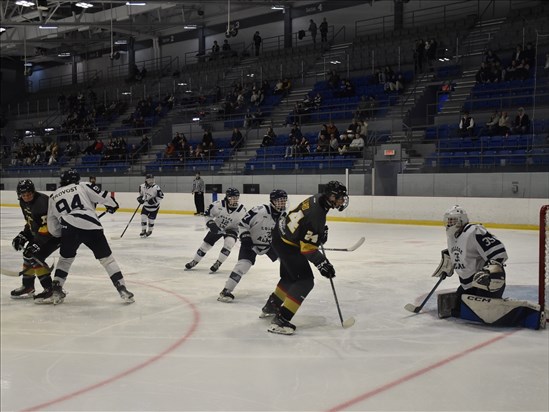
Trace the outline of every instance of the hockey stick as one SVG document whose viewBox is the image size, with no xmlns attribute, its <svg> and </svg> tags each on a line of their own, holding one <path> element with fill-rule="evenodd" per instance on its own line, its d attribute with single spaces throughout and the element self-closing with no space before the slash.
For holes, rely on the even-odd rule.
<svg viewBox="0 0 549 412">
<path fill-rule="evenodd" d="M 121 239 L 124 235 L 129 226 L 138 210 L 141 205 L 142 204 L 138 204 L 137 208 L 136 208 L 131 217 L 127 225 L 122 233 L 119 237 L 111 237 L 112 241 L 113 240 Z"/>
<path fill-rule="evenodd" d="M 331 251 L 340 251 L 349 252 L 353 251 L 357 249 L 365 242 L 365 238 L 363 237 L 361 237 L 355 244 L 350 247 L 346 248 L 327 248 L 329 247 L 324 248 L 324 250 Z"/>
<path fill-rule="evenodd" d="M 346 329 L 349 328 L 355 324 L 355 319 L 352 317 L 344 321 L 337 296 L 334 283 L 332 278 L 329 278 L 334 297 L 338 313 L 341 323 L 342 327 Z M 325 249 L 321 243 L 320 247 L 324 255 L 325 255 Z"/>
<path fill-rule="evenodd" d="M 415 306 L 411 304 L 406 304 L 404 308 L 409 311 L 418 314 L 424 306 L 443 280 L 446 278 L 446 274 L 442 274 L 437 282 L 429 293 L 423 301 L 419 306 Z"/>
</svg>

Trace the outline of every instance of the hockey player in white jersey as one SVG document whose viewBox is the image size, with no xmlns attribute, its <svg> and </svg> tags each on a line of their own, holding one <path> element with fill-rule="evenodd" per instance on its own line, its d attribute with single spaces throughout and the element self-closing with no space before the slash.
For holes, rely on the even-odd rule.
<svg viewBox="0 0 549 412">
<path fill-rule="evenodd" d="M 53 294 L 52 299 L 54 304 L 61 304 L 66 296 L 63 287 L 80 244 L 84 244 L 91 250 L 105 269 L 123 301 L 129 303 L 134 301 L 133 294 L 127 290 L 123 276 L 119 267 L 113 256 L 95 209 L 97 203 L 104 205 L 108 213 L 114 213 L 119 207 L 115 199 L 111 197 L 107 191 L 102 191 L 96 186 L 89 183 L 80 183 L 80 175 L 76 170 L 71 169 L 61 173 L 60 187 L 50 196 L 47 221 L 50 232 L 53 236 L 61 238 L 60 255 L 53 281 Z"/>
<path fill-rule="evenodd" d="M 240 238 L 241 244 L 239 252 L 238 260 L 217 300 L 228 303 L 234 301 L 234 296 L 232 293 L 242 278 L 250 269 L 255 263 L 257 255 L 267 255 L 273 262 L 277 260 L 278 256 L 271 246 L 271 232 L 279 218 L 283 215 L 286 208 L 287 198 L 287 194 L 284 190 L 276 189 L 270 193 L 270 203 L 257 206 L 248 211 L 240 223 Z"/>
<path fill-rule="evenodd" d="M 432 276 L 451 277 L 455 270 L 459 277 L 460 285 L 456 292 L 438 295 L 439 317 L 444 318 L 450 316 L 501 326 L 523 326 L 535 328 L 540 328 L 540 306 L 523 301 L 511 301 L 507 299 L 502 299 L 506 284 L 506 275 L 504 267 L 508 257 L 505 247 L 501 241 L 480 224 L 471 224 L 465 210 L 458 206 L 454 206 L 444 213 L 444 222 L 446 229 L 448 249 L 442 251 L 442 263 Z"/>
<path fill-rule="evenodd" d="M 159 185 L 155 183 L 154 175 L 150 174 L 147 174 L 144 183 L 139 186 L 139 195 L 137 199 L 139 203 L 143 205 L 141 212 L 141 231 L 140 235 L 142 238 L 149 237 L 152 233 L 157 215 L 159 210 L 161 200 L 165 197 Z"/>
<path fill-rule="evenodd" d="M 184 266 L 187 270 L 191 269 L 197 265 L 200 261 L 219 239 L 223 238 L 224 242 L 223 246 L 215 263 L 210 268 L 210 272 L 216 272 L 229 255 L 236 242 L 239 230 L 239 224 L 246 212 L 245 206 L 239 204 L 239 200 L 240 192 L 235 188 L 228 188 L 224 199 L 216 201 L 210 204 L 205 213 L 206 225 L 209 230 L 193 259 Z"/>
</svg>

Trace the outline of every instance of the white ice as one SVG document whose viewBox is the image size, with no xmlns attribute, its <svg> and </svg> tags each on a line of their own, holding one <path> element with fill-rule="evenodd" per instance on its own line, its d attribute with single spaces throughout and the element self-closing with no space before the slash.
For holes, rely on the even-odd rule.
<svg viewBox="0 0 549 412">
<path fill-rule="evenodd" d="M 221 245 L 216 245 L 193 271 L 183 271 L 184 264 L 192 258 L 205 233 L 203 217 L 160 214 L 152 237 L 141 240 L 138 215 L 122 239 L 109 241 L 136 301 L 130 305 L 123 304 L 102 267 L 84 245 L 80 250 L 64 288 L 70 293 L 61 306 L 35 305 L 29 300 L 12 300 L 9 292 L 20 285 L 20 278 L 1 276 L 1 410 L 115 411 L 549 411 L 549 331 L 489 327 L 456 320 L 439 320 L 436 315 L 436 295 L 417 316 L 404 310 L 405 303 L 419 304 L 437 280 L 431 277 L 446 241 L 443 227 L 330 222 L 329 247 L 348 247 L 364 235 L 365 245 L 353 252 L 327 252 L 338 273 L 334 281 L 344 320 L 354 316 L 357 324 L 345 330 L 341 326 L 329 281 L 318 275 L 315 287 L 294 318 L 297 330 L 293 337 L 267 333 L 268 320 L 257 318 L 261 308 L 278 281 L 278 265 L 261 256 L 235 290 L 236 301 L 228 304 L 215 301 L 238 257 L 238 244 L 217 274 L 209 274 L 209 267 L 217 258 Z M 537 232 L 495 229 L 491 231 L 505 243 L 509 252 L 507 296 L 537 300 Z M 11 248 L 11 240 L 24 225 L 20 210 L 15 208 L 1 208 L 1 263 L 3 269 L 20 270 L 21 256 Z M 108 238 L 121 235 L 131 215 L 125 212 L 102 218 Z M 455 276 L 443 282 L 439 290 L 453 291 L 459 283 Z"/>
</svg>

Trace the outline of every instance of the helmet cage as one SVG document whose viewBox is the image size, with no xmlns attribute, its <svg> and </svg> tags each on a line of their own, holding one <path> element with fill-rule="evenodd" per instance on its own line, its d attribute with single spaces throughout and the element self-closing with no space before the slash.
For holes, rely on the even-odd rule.
<svg viewBox="0 0 549 412">
<path fill-rule="evenodd" d="M 275 209 L 280 212 L 286 210 L 288 197 L 287 196 L 287 192 L 283 190 L 278 189 L 274 189 L 270 194 L 270 202 Z"/>
</svg>

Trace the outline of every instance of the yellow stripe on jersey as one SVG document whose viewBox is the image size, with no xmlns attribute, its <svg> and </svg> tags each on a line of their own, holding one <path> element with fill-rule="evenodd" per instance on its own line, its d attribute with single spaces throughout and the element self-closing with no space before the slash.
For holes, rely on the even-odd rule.
<svg viewBox="0 0 549 412">
<path fill-rule="evenodd" d="M 305 254 L 312 253 L 318 250 L 318 247 L 315 245 L 301 241 L 300 244 L 300 250 L 302 254 Z"/>
</svg>

